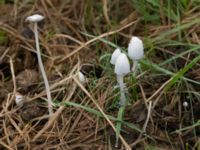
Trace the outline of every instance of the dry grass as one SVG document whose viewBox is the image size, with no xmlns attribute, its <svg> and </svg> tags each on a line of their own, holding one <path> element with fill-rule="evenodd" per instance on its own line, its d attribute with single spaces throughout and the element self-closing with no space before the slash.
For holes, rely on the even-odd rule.
<svg viewBox="0 0 200 150">
<path fill-rule="evenodd" d="M 115 127 L 117 112 L 116 102 L 119 92 L 113 87 L 116 83 L 112 68 L 109 64 L 109 55 L 116 45 L 126 49 L 129 39 L 133 35 L 140 36 L 145 44 L 145 59 L 141 61 L 142 72 L 137 76 L 137 83 L 133 84 L 130 77 L 125 78 L 128 87 L 130 104 L 126 109 L 122 130 L 120 137 L 121 143 L 119 149 L 191 149 L 199 148 L 199 113 L 200 99 L 199 95 L 200 85 L 198 52 L 200 48 L 199 7 L 190 2 L 181 14 L 182 7 L 178 8 L 180 12 L 176 14 L 176 18 L 170 17 L 165 6 L 165 1 L 160 0 L 159 7 L 146 3 L 146 13 L 157 15 L 146 18 L 145 13 L 141 11 L 142 2 L 122 1 L 117 0 L 112 2 L 107 0 L 97 1 L 84 0 L 64 1 L 58 0 L 20 1 L 12 4 L 6 3 L 0 6 L 0 32 L 5 33 L 7 40 L 0 40 L 0 74 L 1 78 L 0 85 L 0 149 L 24 149 L 37 150 L 41 149 L 100 150 L 118 149 L 114 147 Z M 53 115 L 49 117 L 46 105 L 46 95 L 43 82 L 38 67 L 34 45 L 34 38 L 31 24 L 25 23 L 25 18 L 35 13 L 39 13 L 45 16 L 45 20 L 39 26 L 40 38 L 43 62 L 48 77 L 55 106 Z M 77 72 L 85 62 L 102 68 L 103 72 L 100 77 L 88 76 L 88 83 L 82 84 L 77 79 Z M 16 92 L 24 95 L 24 102 L 22 106 L 16 106 L 15 101 Z M 183 101 L 189 101 L 189 108 L 182 108 Z M 133 89 L 137 89 L 137 96 L 133 95 Z M 148 105 L 149 101 L 153 105 L 149 109 Z M 171 9 L 175 10 L 174 5 L 170 4 Z M 26 75 L 27 72 L 35 76 Z M 6 10 L 11 10 L 9 15 Z M 141 132 L 144 127 L 146 132 Z M 159 20 L 154 21 L 157 16 Z"/>
</svg>

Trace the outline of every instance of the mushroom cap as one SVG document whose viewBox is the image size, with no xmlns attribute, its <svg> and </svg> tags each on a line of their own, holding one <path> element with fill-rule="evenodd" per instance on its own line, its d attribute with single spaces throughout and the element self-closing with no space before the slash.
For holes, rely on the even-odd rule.
<svg viewBox="0 0 200 150">
<path fill-rule="evenodd" d="M 115 49 L 115 50 L 112 54 L 110 62 L 111 64 L 115 65 L 116 61 L 118 57 L 121 53 L 120 49 L 119 48 Z"/>
<path fill-rule="evenodd" d="M 43 20 L 44 18 L 44 16 L 37 14 L 33 14 L 35 15 L 29 16 L 26 18 L 26 21 L 33 22 L 39 22 Z"/>
<path fill-rule="evenodd" d="M 142 58 L 143 58 L 144 54 L 144 49 L 142 40 L 135 36 L 133 36 L 130 41 L 129 45 L 128 46 L 128 56 L 133 60 L 138 60 Z"/>
<path fill-rule="evenodd" d="M 24 97 L 20 94 L 18 92 L 15 96 L 15 103 L 19 106 L 21 106 L 19 105 L 23 103 L 22 102 L 24 99 Z"/>
<path fill-rule="evenodd" d="M 188 107 L 188 105 L 189 105 L 187 101 L 184 101 L 183 104 L 184 107 Z"/>
<path fill-rule="evenodd" d="M 78 78 L 81 83 L 83 83 L 87 80 L 86 79 L 83 73 L 79 71 L 78 74 Z"/>
<path fill-rule="evenodd" d="M 130 71 L 130 66 L 129 61 L 127 57 L 124 53 L 121 53 L 118 57 L 115 64 L 115 73 L 118 75 L 125 75 L 129 73 Z"/>
</svg>

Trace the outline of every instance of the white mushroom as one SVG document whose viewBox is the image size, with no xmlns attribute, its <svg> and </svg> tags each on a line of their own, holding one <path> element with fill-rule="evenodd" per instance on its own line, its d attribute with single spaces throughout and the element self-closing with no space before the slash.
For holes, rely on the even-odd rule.
<svg viewBox="0 0 200 150">
<path fill-rule="evenodd" d="M 44 18 L 45 17 L 37 14 L 34 15 L 30 16 L 29 15 L 26 19 L 26 21 L 33 22 L 39 22 L 43 20 Z"/>
<path fill-rule="evenodd" d="M 133 64 L 132 69 L 133 72 L 136 71 L 137 67 L 138 60 L 142 59 L 144 56 L 144 49 L 142 40 L 135 36 L 133 36 L 130 41 L 128 47 L 128 56 L 133 60 Z"/>
<path fill-rule="evenodd" d="M 118 57 L 115 64 L 115 72 L 117 76 L 117 80 L 120 87 L 120 103 L 121 105 L 125 105 L 126 103 L 125 90 L 124 92 L 125 86 L 125 85 L 123 80 L 124 76 L 130 72 L 130 66 L 129 61 L 126 55 L 122 53 L 118 56 Z"/>
<path fill-rule="evenodd" d="M 120 49 L 118 48 L 116 49 L 115 50 L 112 54 L 110 62 L 111 64 L 115 65 L 117 59 L 121 53 Z"/>
<path fill-rule="evenodd" d="M 78 78 L 81 83 L 85 83 L 86 81 L 86 79 L 83 73 L 79 71 L 78 74 Z"/>
<path fill-rule="evenodd" d="M 185 108 L 189 106 L 187 105 L 189 105 L 187 101 L 184 101 L 183 103 L 183 107 L 185 107 Z"/>
<path fill-rule="evenodd" d="M 30 16 L 26 18 L 26 21 L 33 22 L 34 24 L 34 29 L 35 39 L 37 54 L 38 61 L 41 73 L 42 73 L 43 78 L 45 85 L 46 92 L 47 94 L 48 105 L 48 109 L 50 116 L 53 113 L 52 102 L 51 94 L 49 85 L 48 81 L 44 68 L 41 57 L 40 49 L 39 44 L 38 31 L 37 27 L 38 29 L 37 25 L 38 27 L 37 23 L 43 20 L 44 18 L 43 16 L 36 14 L 31 16 Z"/>
<path fill-rule="evenodd" d="M 16 93 L 15 98 L 15 102 L 17 106 L 21 106 L 23 103 L 24 99 L 23 95 L 22 95 L 18 93 Z"/>
</svg>

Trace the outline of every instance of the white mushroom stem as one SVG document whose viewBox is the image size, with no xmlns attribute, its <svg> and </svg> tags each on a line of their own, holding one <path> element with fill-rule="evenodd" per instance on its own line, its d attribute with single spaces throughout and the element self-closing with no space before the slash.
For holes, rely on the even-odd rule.
<svg viewBox="0 0 200 150">
<path fill-rule="evenodd" d="M 123 81 L 124 76 L 122 75 L 117 75 L 117 79 L 120 89 L 120 105 L 124 106 L 126 103 L 125 91 L 125 87 L 124 80 Z"/>
<path fill-rule="evenodd" d="M 39 44 L 38 32 L 37 27 L 37 22 L 34 22 L 34 31 L 36 44 L 37 56 L 40 70 L 42 74 L 43 79 L 45 84 L 46 94 L 47 92 L 48 109 L 50 115 L 53 114 L 52 103 L 52 101 L 50 89 L 48 81 L 44 68 L 41 57 L 40 49 Z"/>
<path fill-rule="evenodd" d="M 138 61 L 136 60 L 134 60 L 133 63 L 132 69 L 131 69 L 134 74 L 136 74 L 138 66 Z"/>
</svg>

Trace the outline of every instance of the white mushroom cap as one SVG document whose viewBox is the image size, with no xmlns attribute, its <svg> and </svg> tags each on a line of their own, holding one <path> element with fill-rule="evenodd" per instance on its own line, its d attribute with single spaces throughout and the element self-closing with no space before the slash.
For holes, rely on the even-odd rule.
<svg viewBox="0 0 200 150">
<path fill-rule="evenodd" d="M 112 54 L 110 62 L 111 64 L 115 65 L 116 61 L 118 57 L 121 53 L 120 49 L 119 48 L 115 49 L 115 50 Z"/>
<path fill-rule="evenodd" d="M 35 15 L 29 16 L 26 18 L 26 21 L 35 22 L 39 22 L 43 20 L 44 18 L 44 16 L 37 14 L 33 14 Z"/>
<path fill-rule="evenodd" d="M 188 107 L 188 105 L 189 105 L 187 101 L 184 101 L 183 104 L 184 107 Z"/>
<path fill-rule="evenodd" d="M 129 73 L 130 71 L 130 66 L 129 61 L 127 57 L 124 53 L 121 53 L 118 57 L 115 64 L 115 73 L 118 75 L 125 75 Z"/>
<path fill-rule="evenodd" d="M 135 36 L 133 36 L 130 41 L 129 45 L 128 46 L 128 56 L 133 60 L 138 60 L 142 58 L 143 58 L 144 54 L 144 49 L 142 40 Z"/>
<path fill-rule="evenodd" d="M 86 79 L 83 73 L 79 71 L 78 74 L 78 78 L 80 82 L 84 83 L 86 80 Z"/>
<path fill-rule="evenodd" d="M 16 102 L 17 106 L 20 106 L 22 103 L 24 99 L 24 98 L 21 94 L 17 93 L 15 96 L 15 104 Z"/>
</svg>

